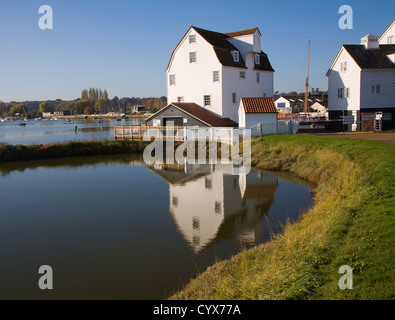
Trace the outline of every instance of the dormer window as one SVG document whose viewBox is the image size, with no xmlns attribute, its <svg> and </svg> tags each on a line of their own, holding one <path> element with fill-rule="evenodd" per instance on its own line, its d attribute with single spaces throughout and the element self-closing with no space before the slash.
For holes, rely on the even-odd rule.
<svg viewBox="0 0 395 320">
<path fill-rule="evenodd" d="M 259 54 L 255 56 L 255 63 L 256 65 L 260 65 L 260 55 Z"/>
<path fill-rule="evenodd" d="M 233 53 L 233 58 L 234 62 L 239 62 L 239 51 L 235 51 L 231 52 Z"/>
<path fill-rule="evenodd" d="M 196 43 L 196 35 L 190 35 L 189 38 L 189 42 L 190 44 L 195 43 Z"/>
</svg>

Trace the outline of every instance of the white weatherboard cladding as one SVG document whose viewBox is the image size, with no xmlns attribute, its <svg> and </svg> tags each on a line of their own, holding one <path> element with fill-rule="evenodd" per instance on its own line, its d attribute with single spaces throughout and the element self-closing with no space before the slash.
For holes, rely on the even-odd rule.
<svg viewBox="0 0 395 320">
<path fill-rule="evenodd" d="M 180 230 L 187 241 L 192 244 L 196 254 L 215 237 L 224 219 L 224 176 L 221 171 L 217 171 L 206 176 L 187 183 L 186 185 L 170 185 L 170 210 Z M 207 186 L 207 182 L 210 182 L 210 187 Z M 195 196 L 191 197 L 192 193 Z"/>
<path fill-rule="evenodd" d="M 184 38 L 180 45 L 176 50 L 174 54 L 173 60 L 167 73 L 168 103 L 177 102 L 177 97 L 183 97 L 185 102 L 193 102 L 204 107 L 204 95 L 211 95 L 211 106 L 206 108 L 209 110 L 220 115 L 222 112 L 222 92 L 221 88 L 222 79 L 221 72 L 219 82 L 213 82 L 213 71 L 221 71 L 221 65 L 217 58 L 212 46 L 193 29 L 188 33 Z M 196 52 L 197 56 L 197 63 L 189 63 L 189 52 Z M 176 80 L 176 84 L 172 86 L 169 85 L 169 75 L 175 75 Z M 189 44 L 189 34 L 196 34 L 196 43 Z"/>
<path fill-rule="evenodd" d="M 363 70 L 361 77 L 361 108 L 395 108 L 395 71 L 387 70 Z M 372 93 L 372 88 L 373 84 L 375 86 L 380 85 L 380 93 Z"/>
<path fill-rule="evenodd" d="M 379 40 L 379 44 L 390 44 L 395 44 L 395 20 L 388 29 L 389 30 L 386 30 L 380 38 Z M 389 42 L 389 38 L 393 41 L 390 43 Z"/>
<path fill-rule="evenodd" d="M 255 54 L 248 54 L 246 62 L 248 69 L 243 69 L 227 67 L 223 67 L 222 73 L 223 77 L 223 95 L 222 93 L 224 107 L 223 114 L 224 117 L 228 117 L 237 122 L 238 120 L 238 106 L 239 108 L 241 98 L 260 97 L 266 96 L 267 97 L 272 97 L 274 88 L 273 72 L 254 70 L 253 65 Z M 240 70 L 246 73 L 245 79 L 240 79 Z M 260 82 L 257 84 L 256 77 L 256 73 L 260 72 Z M 232 100 L 232 94 L 236 92 L 236 103 L 234 104 Z"/>
<path fill-rule="evenodd" d="M 328 77 L 328 97 L 329 101 L 328 108 L 330 111 L 345 110 L 359 110 L 361 93 L 361 69 L 345 49 L 342 49 L 340 54 L 331 71 Z M 338 89 L 344 88 L 344 98 L 338 98 Z M 341 71 L 341 64 L 347 61 L 347 71 Z M 350 88 L 350 97 L 346 98 L 346 88 Z"/>
<path fill-rule="evenodd" d="M 246 114 L 246 128 L 252 128 L 258 125 L 259 124 L 265 125 L 266 124 L 275 124 L 277 121 L 277 114 L 269 113 L 262 113 L 258 114 Z"/>
</svg>

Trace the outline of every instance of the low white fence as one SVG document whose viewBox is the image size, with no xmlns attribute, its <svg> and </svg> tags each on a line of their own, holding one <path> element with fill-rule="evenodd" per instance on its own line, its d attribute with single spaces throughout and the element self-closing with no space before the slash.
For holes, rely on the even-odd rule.
<svg viewBox="0 0 395 320">
<path fill-rule="evenodd" d="M 296 134 L 299 129 L 299 122 L 294 120 L 289 121 L 278 121 L 277 123 L 259 124 L 251 128 L 244 129 L 240 129 L 225 127 L 160 127 L 138 126 L 120 126 L 114 127 L 114 138 L 117 140 L 150 140 L 153 138 L 160 138 L 178 141 L 185 141 L 189 139 L 200 140 L 216 141 L 230 144 L 236 141 L 242 141 L 249 138 L 260 137 L 269 135 L 284 134 Z"/>
</svg>

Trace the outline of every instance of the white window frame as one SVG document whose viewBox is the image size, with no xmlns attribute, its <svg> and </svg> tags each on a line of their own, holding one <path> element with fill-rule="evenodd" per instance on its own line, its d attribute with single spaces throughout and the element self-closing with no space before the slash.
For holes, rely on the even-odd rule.
<svg viewBox="0 0 395 320">
<path fill-rule="evenodd" d="M 220 82 L 220 80 L 219 71 L 213 71 L 213 82 Z"/>
<path fill-rule="evenodd" d="M 260 65 L 260 56 L 258 53 L 255 57 L 255 63 L 256 65 Z"/>
<path fill-rule="evenodd" d="M 339 99 L 343 99 L 344 97 L 344 88 L 338 88 L 338 97 Z"/>
<path fill-rule="evenodd" d="M 239 51 L 234 50 L 233 53 L 233 58 L 234 62 L 239 62 L 240 60 L 240 55 Z"/>
<path fill-rule="evenodd" d="M 210 107 L 211 105 L 211 95 L 204 95 L 203 98 L 203 103 L 204 107 Z"/>
<path fill-rule="evenodd" d="M 387 44 L 395 44 L 394 41 L 394 36 L 388 36 L 387 39 Z"/>
<path fill-rule="evenodd" d="M 171 86 L 176 85 L 176 75 L 172 74 L 173 75 L 169 75 L 169 85 Z"/>
<path fill-rule="evenodd" d="M 193 52 L 189 52 L 189 63 L 192 64 L 197 63 L 197 52 L 195 51 Z"/>
<path fill-rule="evenodd" d="M 189 35 L 189 44 L 196 43 L 196 34 L 192 34 L 194 35 Z"/>
<path fill-rule="evenodd" d="M 239 76 L 240 80 L 246 80 L 246 72 L 244 71 L 240 71 Z M 244 75 L 243 77 L 241 76 Z"/>
</svg>

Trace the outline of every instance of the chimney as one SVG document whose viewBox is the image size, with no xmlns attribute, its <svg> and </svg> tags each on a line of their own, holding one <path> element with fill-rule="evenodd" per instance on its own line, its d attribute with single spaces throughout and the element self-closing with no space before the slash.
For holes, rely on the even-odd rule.
<svg viewBox="0 0 395 320">
<path fill-rule="evenodd" d="M 362 38 L 361 41 L 361 45 L 364 45 L 367 50 L 376 50 L 380 49 L 379 44 L 379 37 L 371 34 L 368 34 L 368 35 Z"/>
</svg>

